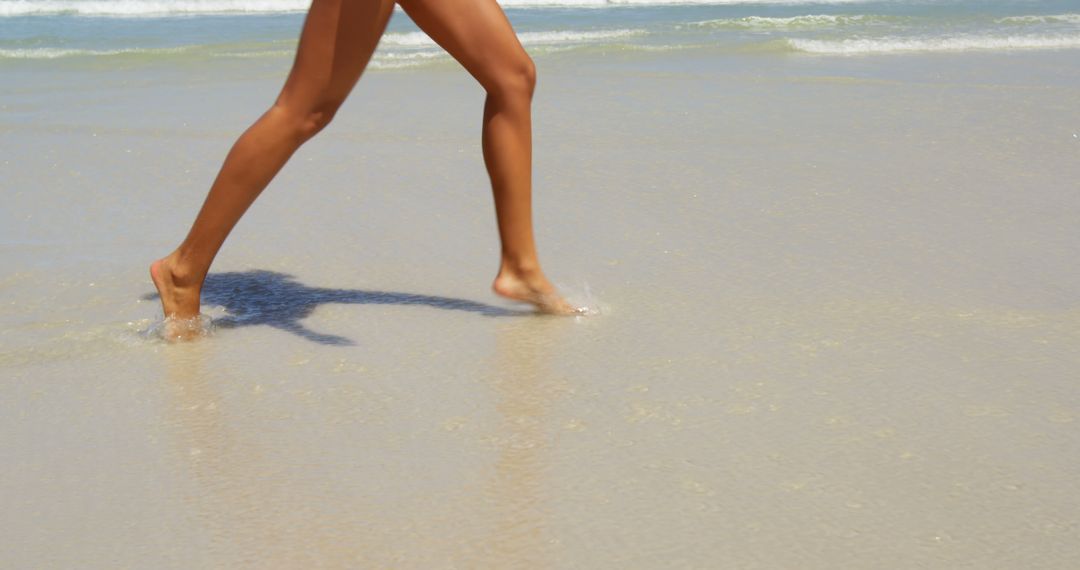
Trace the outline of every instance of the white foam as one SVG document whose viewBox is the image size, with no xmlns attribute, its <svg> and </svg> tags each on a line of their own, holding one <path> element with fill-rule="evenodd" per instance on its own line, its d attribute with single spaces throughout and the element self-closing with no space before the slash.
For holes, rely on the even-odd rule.
<svg viewBox="0 0 1080 570">
<path fill-rule="evenodd" d="M 1014 16 L 1001 18 L 995 21 L 1001 24 L 1019 24 L 1023 25 L 1036 24 L 1048 24 L 1063 23 L 1076 24 L 1080 25 L 1080 14 L 1060 14 L 1056 15 L 1034 15 Z"/>
<path fill-rule="evenodd" d="M 382 48 L 377 56 L 376 68 L 407 66 L 415 65 L 424 60 L 448 56 L 424 32 L 388 33 L 382 40 Z M 166 48 L 132 48 L 105 50 L 45 47 L 33 48 L 0 48 L 0 59 L 21 59 L 34 60 L 76 57 L 93 57 L 125 55 L 165 55 L 181 53 L 195 49 L 201 46 Z M 646 35 L 646 30 L 618 29 L 620 30 L 585 31 L 522 32 L 518 37 L 524 46 L 547 48 L 564 46 L 569 47 L 615 39 Z M 233 50 L 207 54 L 213 57 L 242 57 L 247 58 L 291 55 L 295 53 L 294 49 L 263 49 L 248 51 Z"/>
<path fill-rule="evenodd" d="M 136 48 L 108 50 L 67 49 L 61 48 L 23 48 L 21 49 L 0 49 L 0 59 L 53 59 L 69 57 L 75 57 L 110 56 L 130 54 L 169 54 L 182 53 L 189 48 L 164 48 L 142 49 Z"/>
<path fill-rule="evenodd" d="M 875 1 L 873 0 L 500 0 L 501 6 L 509 8 L 534 7 L 590 7 L 599 8 L 623 6 L 660 6 L 683 5 L 819 5 L 855 4 Z"/>
<path fill-rule="evenodd" d="M 398 69 L 414 67 L 442 59 L 449 59 L 449 55 L 442 51 L 418 51 L 409 53 L 384 53 L 378 54 L 368 66 L 373 69 Z"/>
<path fill-rule="evenodd" d="M 1067 49 L 1080 48 L 1080 35 L 1058 36 L 988 36 L 968 35 L 936 38 L 892 38 L 835 40 L 789 39 L 785 40 L 793 50 L 809 53 L 821 54 L 850 55 L 926 52 L 998 51 L 1044 49 Z"/>
<path fill-rule="evenodd" d="M 416 51 L 418 52 L 398 53 L 382 53 L 377 55 L 378 59 L 389 61 L 397 60 L 401 61 L 424 60 L 450 56 L 442 51 Z"/>
<path fill-rule="evenodd" d="M 712 28 L 762 30 L 792 30 L 837 27 L 889 21 L 897 18 L 893 17 L 867 15 L 804 15 L 784 18 L 752 16 L 737 18 L 714 19 L 690 23 L 691 26 Z"/>
<path fill-rule="evenodd" d="M 560 31 L 538 32 L 524 32 L 517 35 L 523 45 L 550 45 L 598 42 L 606 40 L 626 38 L 646 35 L 648 31 L 641 29 L 618 29 L 614 30 L 590 31 Z"/>
<path fill-rule="evenodd" d="M 388 33 L 383 36 L 380 42 L 380 46 L 407 47 L 428 47 L 437 45 L 427 34 L 421 31 L 400 33 Z"/>
<path fill-rule="evenodd" d="M 156 17 L 180 15 L 249 14 L 297 13 L 307 11 L 311 0 L 0 0 L 0 17 L 63 15 L 118 17 Z M 500 4 L 509 8 L 577 7 L 582 8 L 599 8 L 619 6 L 708 5 L 757 4 L 790 5 L 817 4 L 842 4 L 861 3 L 871 0 L 501 0 Z"/>
<path fill-rule="evenodd" d="M 523 32 L 518 34 L 519 41 L 526 46 L 552 45 L 582 43 L 589 43 L 613 39 L 633 37 L 647 34 L 646 30 L 634 29 L 617 29 L 615 30 L 585 31 L 567 31 Z M 408 32 L 406 33 L 392 33 L 384 36 L 381 43 L 385 46 L 398 47 L 430 47 L 438 45 L 423 32 Z"/>
<path fill-rule="evenodd" d="M 252 58 L 275 57 L 290 57 L 295 55 L 296 51 L 294 50 L 262 50 L 243 52 L 227 52 L 211 53 L 209 57 L 222 58 Z"/>
<path fill-rule="evenodd" d="M 122 16 L 154 16 L 219 14 L 240 13 L 285 13 L 306 11 L 310 4 L 310 0 L 110 0 L 0 0 L 0 17 L 36 15 Z"/>
</svg>

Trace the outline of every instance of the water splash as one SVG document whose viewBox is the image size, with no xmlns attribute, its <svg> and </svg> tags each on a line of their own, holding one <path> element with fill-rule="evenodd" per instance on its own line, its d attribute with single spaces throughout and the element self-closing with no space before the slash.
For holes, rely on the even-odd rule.
<svg viewBox="0 0 1080 570">
<path fill-rule="evenodd" d="M 195 317 L 185 318 L 168 317 L 158 321 L 154 321 L 143 333 L 146 338 L 168 342 L 186 341 L 213 335 L 216 329 L 213 319 L 208 315 L 201 313 Z"/>
<path fill-rule="evenodd" d="M 605 306 L 596 298 L 587 282 L 583 282 L 583 286 L 579 289 L 575 287 L 568 287 L 562 284 L 558 285 L 558 289 L 563 292 L 566 299 L 570 304 L 577 308 L 576 316 L 589 317 L 602 315 L 609 312 L 609 307 Z"/>
</svg>

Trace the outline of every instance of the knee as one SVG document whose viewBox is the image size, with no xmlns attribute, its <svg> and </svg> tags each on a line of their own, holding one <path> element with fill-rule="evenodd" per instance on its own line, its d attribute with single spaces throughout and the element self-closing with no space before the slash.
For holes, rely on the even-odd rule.
<svg viewBox="0 0 1080 570">
<path fill-rule="evenodd" d="M 296 114 L 294 117 L 294 128 L 297 135 L 302 141 L 306 141 L 313 137 L 330 124 L 340 106 L 339 102 L 321 104 Z"/>
<path fill-rule="evenodd" d="M 305 142 L 313 137 L 329 125 L 340 106 L 340 102 L 326 102 L 312 106 L 297 106 L 280 103 L 275 104 L 271 111 L 287 129 L 291 136 L 297 139 L 301 143 Z"/>
<path fill-rule="evenodd" d="M 535 89 L 537 78 L 536 68 L 532 59 L 523 52 L 514 62 L 506 67 L 494 80 L 487 90 L 489 94 L 508 101 L 522 101 L 527 103 L 531 101 Z"/>
</svg>

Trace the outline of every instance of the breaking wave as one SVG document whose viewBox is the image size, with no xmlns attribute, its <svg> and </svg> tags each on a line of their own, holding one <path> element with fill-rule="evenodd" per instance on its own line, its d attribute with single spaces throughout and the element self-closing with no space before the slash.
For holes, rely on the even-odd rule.
<svg viewBox="0 0 1080 570">
<path fill-rule="evenodd" d="M 1071 49 L 1080 48 L 1080 35 L 1044 36 L 990 36 L 969 35 L 963 36 L 928 38 L 892 38 L 831 40 L 809 39 L 786 39 L 788 45 L 795 51 L 814 54 L 849 55 L 931 52 L 995 51 L 1053 49 Z"/>
</svg>

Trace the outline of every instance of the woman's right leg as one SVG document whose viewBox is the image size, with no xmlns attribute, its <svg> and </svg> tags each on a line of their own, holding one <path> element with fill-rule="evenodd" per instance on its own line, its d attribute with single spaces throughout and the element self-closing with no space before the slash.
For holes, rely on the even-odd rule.
<svg viewBox="0 0 1080 570">
<path fill-rule="evenodd" d="M 256 121 L 234 144 L 185 240 L 173 253 L 151 265 L 151 276 L 161 297 L 165 317 L 188 318 L 198 315 L 202 285 L 213 259 L 235 224 L 296 150 L 327 125 L 358 79 L 371 57 L 392 13 L 394 0 L 314 0 L 303 26 L 295 62 L 283 89 L 273 106 Z"/>
<path fill-rule="evenodd" d="M 509 21 L 496 0 L 399 0 L 399 4 L 421 29 L 453 56 L 487 90 L 482 123 L 482 151 L 492 187 L 501 246 L 500 266 L 492 287 L 497 294 L 515 300 L 531 303 L 541 312 L 555 314 L 581 314 L 581 309 L 575 308 L 560 295 L 541 270 L 533 232 L 532 209 L 532 164 L 531 103 L 535 81 L 535 69 L 532 61 L 518 40 Z"/>
</svg>

